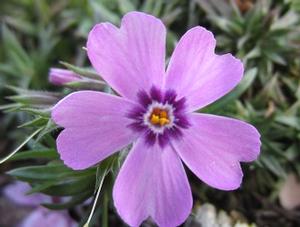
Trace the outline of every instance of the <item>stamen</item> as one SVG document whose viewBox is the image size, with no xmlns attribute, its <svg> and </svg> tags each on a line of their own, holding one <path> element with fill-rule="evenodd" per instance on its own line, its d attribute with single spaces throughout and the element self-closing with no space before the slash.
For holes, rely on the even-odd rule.
<svg viewBox="0 0 300 227">
<path fill-rule="evenodd" d="M 168 115 L 166 111 L 164 110 L 163 109 L 160 113 L 160 118 L 168 118 Z"/>
<path fill-rule="evenodd" d="M 168 112 L 166 110 L 158 108 L 154 108 L 150 116 L 150 121 L 153 125 L 158 126 L 158 125 L 161 126 L 161 127 L 166 125 L 170 123 L 169 116 L 168 117 Z"/>
<path fill-rule="evenodd" d="M 166 118 L 160 118 L 159 120 L 160 126 L 163 126 L 169 123 L 169 120 Z"/>
<path fill-rule="evenodd" d="M 157 124 L 161 121 L 160 120 L 159 116 L 158 116 L 154 114 L 152 114 L 151 119 L 152 120 L 150 120 L 152 124 Z"/>
</svg>

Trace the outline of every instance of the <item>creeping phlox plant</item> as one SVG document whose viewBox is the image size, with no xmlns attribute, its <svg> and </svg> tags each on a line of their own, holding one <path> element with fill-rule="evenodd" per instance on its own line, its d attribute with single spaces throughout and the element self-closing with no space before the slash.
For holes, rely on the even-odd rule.
<svg viewBox="0 0 300 227">
<path fill-rule="evenodd" d="M 183 163 L 201 180 L 209 186 L 223 190 L 233 190 L 240 187 L 243 175 L 240 162 L 252 162 L 258 157 L 260 150 L 260 134 L 253 126 L 243 121 L 205 113 L 201 113 L 201 109 L 217 100 L 229 92 L 241 81 L 244 71 L 243 62 L 229 54 L 219 55 L 215 54 L 216 40 L 211 32 L 200 26 L 195 27 L 186 32 L 179 41 L 166 67 L 165 57 L 166 41 L 166 29 L 162 22 L 153 16 L 139 12 L 130 12 L 123 17 L 120 28 L 108 23 L 97 24 L 89 33 L 86 48 L 88 57 L 96 72 L 82 72 L 83 78 L 78 68 L 65 64 L 75 72 L 53 68 L 50 72 L 50 83 L 70 87 L 75 86 L 79 90 L 63 98 L 53 93 L 54 106 L 50 104 L 48 110 L 51 116 L 50 128 L 63 127 L 56 140 L 56 145 L 59 156 L 66 166 L 76 171 L 67 170 L 65 176 L 74 172 L 83 178 L 97 167 L 97 181 L 90 184 L 99 188 L 97 198 L 105 177 L 111 169 L 116 171 L 112 193 L 114 207 L 122 219 L 131 226 L 139 226 L 144 221 L 148 219 L 163 227 L 180 225 L 185 221 L 191 212 L 193 201 L 191 190 Z M 91 195 L 94 191 L 90 188 L 85 190 Z M 119 161 L 120 165 L 115 165 L 115 156 Z M 103 162 L 107 168 L 103 172 Z M 121 155 L 114 154 L 120 150 Z M 64 171 L 66 167 L 60 166 Z"/>
<path fill-rule="evenodd" d="M 238 84 L 243 75 L 243 63 L 229 54 L 218 56 L 214 52 L 216 42 L 212 33 L 201 27 L 192 28 L 181 39 L 176 47 L 165 72 L 165 51 L 166 29 L 160 20 L 150 15 L 137 12 L 132 12 L 124 15 L 120 29 L 109 23 L 102 23 L 95 26 L 89 34 L 87 44 L 87 54 L 94 68 L 119 96 L 95 91 L 81 91 L 70 94 L 52 108 L 52 120 L 64 128 L 57 138 L 57 148 L 61 158 L 67 166 L 77 170 L 89 168 L 131 143 L 132 147 L 121 168 L 114 184 L 113 195 L 114 204 L 122 219 L 131 226 L 138 226 L 149 217 L 160 226 L 178 226 L 188 217 L 192 207 L 192 194 L 182 162 L 203 181 L 213 187 L 224 190 L 233 190 L 240 186 L 243 174 L 239 162 L 248 162 L 256 159 L 260 150 L 260 135 L 254 127 L 244 122 L 234 119 L 195 112 L 226 94 Z"/>
</svg>

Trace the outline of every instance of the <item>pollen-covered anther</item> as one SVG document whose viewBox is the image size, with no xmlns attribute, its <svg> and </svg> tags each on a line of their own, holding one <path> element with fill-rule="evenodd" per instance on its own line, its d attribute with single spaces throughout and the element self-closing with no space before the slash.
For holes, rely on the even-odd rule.
<svg viewBox="0 0 300 227">
<path fill-rule="evenodd" d="M 150 119 L 149 119 L 152 124 L 156 126 L 164 126 L 170 123 L 169 117 L 167 111 L 163 109 L 155 108 L 152 112 L 150 116 Z"/>
</svg>

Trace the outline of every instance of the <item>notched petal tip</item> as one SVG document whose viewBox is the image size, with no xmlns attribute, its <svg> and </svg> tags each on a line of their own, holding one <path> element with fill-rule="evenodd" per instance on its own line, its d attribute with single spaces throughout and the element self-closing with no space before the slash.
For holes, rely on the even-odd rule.
<svg viewBox="0 0 300 227">
<path fill-rule="evenodd" d="M 88 50 L 87 52 L 89 60 L 95 69 L 110 86 L 119 94 L 124 97 L 134 100 L 139 89 L 143 89 L 148 90 L 153 83 L 162 84 L 165 65 L 165 54 L 166 28 L 159 19 L 147 14 L 138 12 L 128 12 L 122 19 L 120 28 L 108 23 L 102 23 L 95 25 L 88 35 L 87 46 Z"/>
<path fill-rule="evenodd" d="M 142 222 L 150 217 L 158 226 L 178 226 L 184 222 L 190 213 L 192 208 L 192 194 L 184 168 L 177 154 L 168 145 L 163 152 L 158 145 L 150 148 L 144 145 L 143 141 L 139 140 L 129 153 L 118 174 L 113 190 L 114 204 L 118 212 L 124 221 L 131 226 L 139 226 Z"/>
<path fill-rule="evenodd" d="M 219 55 L 215 53 L 216 42 L 213 33 L 202 27 L 198 26 L 191 29 L 185 33 L 178 43 L 173 53 L 167 69 L 166 87 L 175 89 L 179 97 L 186 97 L 188 102 L 188 110 L 192 112 L 210 104 L 226 94 L 234 88 L 239 83 L 242 78 L 244 69 L 241 61 L 230 54 Z"/>
<path fill-rule="evenodd" d="M 175 48 L 174 53 L 178 47 L 178 49 L 184 47 L 186 50 L 186 52 L 193 50 L 196 51 L 208 51 L 202 48 L 203 47 L 208 48 L 208 50 L 214 53 L 216 46 L 216 40 L 213 33 L 205 28 L 201 26 L 197 26 L 190 29 L 180 38 L 179 42 Z M 193 49 L 185 48 L 189 47 Z M 184 50 L 180 50 L 181 53 Z"/>
<path fill-rule="evenodd" d="M 151 20 L 156 23 L 163 27 L 165 34 L 166 32 L 166 28 L 162 21 L 154 16 L 143 12 L 133 11 L 126 13 L 123 17 L 121 23 L 121 29 L 124 23 L 125 25 L 128 21 L 130 23 L 131 20 L 136 20 L 136 18 L 139 18 L 139 20 Z"/>
<path fill-rule="evenodd" d="M 252 152 L 251 156 L 249 155 L 250 156 L 246 159 L 242 160 L 239 161 L 244 162 L 252 162 L 258 159 L 259 156 L 261 152 L 261 146 L 262 144 L 261 139 L 261 135 L 257 129 L 257 128 L 250 124 L 246 123 L 244 123 L 248 125 L 249 129 L 252 133 Z"/>
<path fill-rule="evenodd" d="M 89 166 L 85 166 L 77 165 L 77 163 L 70 162 L 67 158 L 64 158 L 64 155 L 60 154 L 60 159 L 63 161 L 64 165 L 75 171 L 78 171 L 87 169 L 93 166 L 94 165 Z"/>
<path fill-rule="evenodd" d="M 237 74 L 236 78 L 239 83 L 243 77 L 244 73 L 244 65 L 241 59 L 238 58 L 234 56 L 230 53 L 226 53 L 228 54 L 218 55 L 216 55 L 224 58 L 228 58 L 228 67 L 234 67 L 236 70 L 236 74 Z"/>
<path fill-rule="evenodd" d="M 57 150 L 60 156 L 60 158 L 63 162 L 65 165 L 73 170 L 83 170 L 88 168 L 95 164 L 97 163 L 87 165 L 82 162 L 78 159 L 72 154 L 72 147 L 70 146 L 65 146 L 65 142 L 68 137 L 67 135 L 68 133 L 66 129 L 64 129 L 58 136 L 56 140 L 56 142 Z"/>
<path fill-rule="evenodd" d="M 225 191 L 231 191 L 238 190 L 241 186 L 243 180 L 243 176 L 244 176 L 241 168 L 239 163 L 238 163 L 240 171 L 239 172 L 231 182 L 227 184 L 224 184 L 223 185 L 221 177 L 220 180 L 219 178 L 220 184 L 210 184 L 205 182 L 205 183 L 214 188 Z"/>
</svg>

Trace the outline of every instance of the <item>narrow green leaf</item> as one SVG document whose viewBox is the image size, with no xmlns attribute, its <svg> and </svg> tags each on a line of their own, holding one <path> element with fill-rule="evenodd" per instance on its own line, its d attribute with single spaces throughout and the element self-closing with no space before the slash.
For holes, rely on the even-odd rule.
<svg viewBox="0 0 300 227">
<path fill-rule="evenodd" d="M 260 161 L 274 174 L 279 177 L 283 177 L 282 178 L 286 177 L 286 174 L 284 170 L 278 161 L 274 156 L 268 155 L 261 155 L 260 157 Z"/>
<path fill-rule="evenodd" d="M 103 81 L 96 80 L 90 79 L 85 79 L 87 80 L 83 80 L 66 83 L 65 86 L 78 90 L 95 90 L 102 91 L 106 88 L 107 84 Z"/>
<path fill-rule="evenodd" d="M 56 184 L 58 182 L 55 180 L 51 180 L 53 181 L 47 181 L 43 183 L 37 185 L 33 185 L 31 189 L 26 194 L 28 195 L 33 194 L 39 192 L 40 192 L 45 189 L 51 187 L 51 186 Z"/>
<path fill-rule="evenodd" d="M 120 21 L 120 17 L 118 15 L 111 11 L 103 5 L 100 1 L 92 0 L 90 2 L 92 8 L 99 16 L 103 21 L 108 21 L 114 24 L 118 24 Z"/>
<path fill-rule="evenodd" d="M 300 122 L 299 117 L 295 116 L 291 116 L 281 115 L 282 116 L 278 116 L 275 118 L 275 122 L 276 121 L 283 124 L 295 129 L 300 130 Z"/>
<path fill-rule="evenodd" d="M 106 227 L 110 226 L 108 224 L 108 216 L 109 210 L 108 212 L 109 202 L 109 197 L 106 190 L 105 192 L 104 190 L 103 200 L 103 204 L 102 208 L 103 206 L 102 215 L 102 227 Z"/>
<path fill-rule="evenodd" d="M 155 1 L 153 0 L 146 0 L 148 1 L 144 1 L 142 7 L 141 6 L 141 11 L 144 12 L 151 13 L 154 6 Z"/>
<path fill-rule="evenodd" d="M 72 208 L 77 205 L 80 204 L 90 197 L 92 194 L 92 190 L 88 190 L 90 191 L 85 191 L 85 192 L 75 196 L 73 196 L 71 200 L 67 202 L 63 203 L 50 204 L 48 203 L 40 204 L 43 206 L 49 209 L 56 210 L 62 210 Z"/>
<path fill-rule="evenodd" d="M 265 50 L 263 53 L 274 62 L 276 63 L 284 66 L 288 64 L 287 63 L 286 60 L 277 53 L 276 53 L 271 50 Z"/>
<path fill-rule="evenodd" d="M 45 150 L 33 150 L 20 152 L 14 155 L 10 160 L 14 161 L 18 160 L 35 159 L 55 159 L 60 157 L 55 149 L 47 149 Z"/>
<path fill-rule="evenodd" d="M 55 92 L 44 91 L 36 90 L 25 89 L 23 88 L 10 85 L 5 85 L 6 88 L 9 89 L 14 92 L 20 95 L 30 95 L 45 96 L 49 96 L 54 97 L 61 98 L 61 93 Z"/>
<path fill-rule="evenodd" d="M 111 171 L 115 161 L 117 158 L 118 157 L 114 155 L 107 158 L 100 163 L 97 168 L 96 175 L 95 192 L 95 194 L 98 189 L 100 184 L 103 177 L 103 175 L 105 175 L 109 172 Z"/>
<path fill-rule="evenodd" d="M 45 188 L 41 191 L 46 194 L 48 195 L 55 196 L 66 196 L 75 195 L 91 190 L 94 186 L 95 182 L 95 178 L 94 175 L 90 175 L 92 176 L 88 176 L 73 178 L 68 179 L 62 182 L 57 183 L 57 181 L 55 185 L 50 185 L 50 187 Z"/>
<path fill-rule="evenodd" d="M 118 0 L 119 7 L 122 13 L 122 14 L 126 14 L 128 12 L 136 10 L 136 8 L 130 0 Z"/>
<path fill-rule="evenodd" d="M 23 19 L 24 18 L 19 18 L 10 16 L 6 16 L 5 18 L 5 22 L 9 25 L 20 31 L 25 33 L 29 35 L 34 35 L 36 31 L 36 27 L 33 24 L 28 21 Z"/>
<path fill-rule="evenodd" d="M 47 120 L 49 119 L 51 114 L 51 109 L 50 111 L 49 106 L 45 105 L 47 106 L 43 106 L 48 108 L 44 109 L 46 108 L 42 109 L 34 108 L 24 107 L 20 106 L 18 109 L 19 111 L 23 111 L 31 114 L 40 116 L 43 119 Z"/>
<path fill-rule="evenodd" d="M 59 128 L 59 126 L 55 124 L 52 120 L 53 119 L 49 119 L 47 124 L 39 134 L 36 139 L 38 141 L 40 140 L 45 136 L 58 128 Z"/>
<path fill-rule="evenodd" d="M 3 41 L 4 45 L 4 46 L 11 54 L 14 53 L 13 55 L 18 59 L 26 65 L 31 65 L 32 62 L 31 61 L 29 57 L 24 50 L 16 37 L 7 27 L 4 23 L 2 26 Z"/>
<path fill-rule="evenodd" d="M 6 161 L 12 157 L 25 145 L 36 135 L 44 128 L 40 128 L 34 132 L 28 137 L 27 136 L 27 140 L 26 138 L 25 141 L 19 145 L 16 149 L 7 156 L 3 158 L 0 160 L 0 164 L 4 163 Z"/>
<path fill-rule="evenodd" d="M 19 103 L 31 105 L 52 105 L 58 102 L 58 98 L 56 97 L 39 94 L 34 94 L 36 95 L 20 95 L 8 96 L 7 99 L 9 99 Z"/>
<path fill-rule="evenodd" d="M 13 104 L 0 105 L 0 110 L 6 110 L 13 109 L 21 107 L 22 106 L 18 103 L 11 103 Z"/>
<path fill-rule="evenodd" d="M 63 61 L 60 61 L 60 64 L 64 65 L 67 68 L 75 73 L 76 73 L 84 77 L 85 77 L 96 80 L 101 80 L 101 79 L 100 75 L 90 69 L 79 67 Z"/>
<path fill-rule="evenodd" d="M 18 128 L 29 127 L 39 127 L 46 126 L 46 125 L 48 121 L 48 119 L 43 117 L 38 117 L 30 121 L 24 123 L 18 126 Z"/>
<path fill-rule="evenodd" d="M 8 172 L 8 174 L 17 178 L 18 179 L 32 182 L 36 180 L 43 181 L 47 181 L 63 179 L 67 177 L 73 177 L 90 176 L 94 174 L 94 170 L 90 169 L 82 171 L 75 171 L 69 168 L 62 164 L 55 164 L 49 165 L 34 166 L 31 166 L 23 167 L 12 170 Z"/>
<path fill-rule="evenodd" d="M 285 15 L 281 17 L 276 21 L 272 24 L 271 29 L 271 30 L 275 30 L 286 29 L 289 27 L 291 27 L 297 23 L 298 21 L 299 23 L 299 15 L 295 12 L 291 10 L 289 10 Z"/>
</svg>

